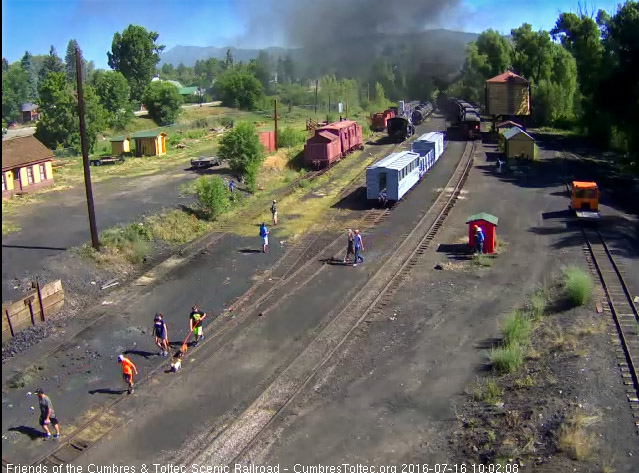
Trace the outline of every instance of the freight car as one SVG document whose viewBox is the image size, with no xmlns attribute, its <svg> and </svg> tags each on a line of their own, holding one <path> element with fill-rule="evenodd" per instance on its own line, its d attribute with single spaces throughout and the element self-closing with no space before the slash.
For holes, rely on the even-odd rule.
<svg viewBox="0 0 639 473">
<path fill-rule="evenodd" d="M 366 169 L 367 200 L 379 200 L 380 194 L 384 194 L 389 201 L 398 201 L 414 186 L 419 182 L 421 175 L 420 161 L 425 161 L 419 154 L 409 151 L 402 151 L 393 153 Z"/>
<path fill-rule="evenodd" d="M 307 140 L 304 149 L 304 158 L 305 164 L 317 168 L 329 166 L 351 152 L 358 149 L 363 149 L 362 128 L 356 121 L 346 120 L 326 125 L 315 129 L 315 135 Z"/>
<path fill-rule="evenodd" d="M 394 141 L 397 142 L 403 141 L 414 134 L 415 130 L 414 126 L 408 118 L 404 116 L 397 116 L 388 120 L 387 125 L 388 136 Z"/>
<path fill-rule="evenodd" d="M 388 119 L 395 117 L 395 111 L 392 109 L 388 109 L 382 112 L 374 114 L 371 119 L 371 129 L 374 131 L 382 131 L 386 129 Z"/>
<path fill-rule="evenodd" d="M 426 102 L 421 104 L 417 105 L 411 116 L 413 125 L 418 125 L 424 121 L 433 111 L 433 106 L 431 102 Z"/>
</svg>

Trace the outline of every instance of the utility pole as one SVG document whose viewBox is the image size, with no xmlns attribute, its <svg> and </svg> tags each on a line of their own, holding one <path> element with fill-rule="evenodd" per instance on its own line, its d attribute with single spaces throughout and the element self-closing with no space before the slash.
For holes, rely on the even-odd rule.
<svg viewBox="0 0 639 473">
<path fill-rule="evenodd" d="M 318 82 L 319 82 L 316 78 L 315 89 L 315 115 L 317 115 L 318 96 Z"/>
<path fill-rule="evenodd" d="M 278 125 L 277 104 L 277 99 L 274 99 L 274 130 L 275 148 L 276 152 L 278 149 Z"/>
<path fill-rule="evenodd" d="M 83 160 L 84 177 L 87 201 L 92 246 L 95 250 L 99 250 L 99 244 L 95 214 L 91 182 L 88 151 L 86 138 L 85 115 L 82 81 L 82 63 L 79 48 L 76 48 L 76 71 L 77 83 L 78 105 L 78 110 L 80 130 L 81 145 Z"/>
</svg>

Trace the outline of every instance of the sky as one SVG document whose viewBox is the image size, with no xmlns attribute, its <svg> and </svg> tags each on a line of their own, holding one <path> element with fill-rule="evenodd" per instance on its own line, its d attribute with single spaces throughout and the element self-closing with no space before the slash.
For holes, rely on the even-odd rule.
<svg viewBox="0 0 639 473">
<path fill-rule="evenodd" d="M 165 45 L 167 50 L 176 45 L 260 47 L 291 45 L 282 44 L 282 36 L 274 31 L 272 38 L 260 38 L 258 43 L 253 42 L 245 20 L 254 0 L 2 0 L 2 56 L 12 62 L 20 59 L 26 50 L 34 54 L 47 54 L 52 44 L 63 59 L 68 41 L 76 38 L 86 59 L 94 61 L 97 68 L 108 68 L 106 52 L 110 51 L 113 34 L 117 31 L 121 32 L 130 24 L 140 25 L 159 34 L 158 42 Z M 450 29 L 479 33 L 489 27 L 505 33 L 525 22 L 531 23 L 534 29 L 551 29 L 560 11 L 578 11 L 579 0 L 461 0 L 463 7 L 454 9 L 439 26 Z M 586 4 L 588 11 L 602 9 L 613 12 L 620 0 L 592 0 Z M 401 6 L 401 0 L 385 0 L 395 1 Z M 277 0 L 272 4 L 277 7 Z"/>
</svg>

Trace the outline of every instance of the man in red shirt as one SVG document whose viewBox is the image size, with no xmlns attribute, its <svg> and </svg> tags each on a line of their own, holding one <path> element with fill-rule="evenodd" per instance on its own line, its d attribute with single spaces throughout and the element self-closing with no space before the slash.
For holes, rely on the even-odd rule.
<svg viewBox="0 0 639 473">
<path fill-rule="evenodd" d="M 118 355 L 118 363 L 120 363 L 122 368 L 123 380 L 128 386 L 128 394 L 133 394 L 134 390 L 133 385 L 133 370 L 137 376 L 138 372 L 136 367 L 131 360 L 127 358 L 123 355 Z"/>
</svg>

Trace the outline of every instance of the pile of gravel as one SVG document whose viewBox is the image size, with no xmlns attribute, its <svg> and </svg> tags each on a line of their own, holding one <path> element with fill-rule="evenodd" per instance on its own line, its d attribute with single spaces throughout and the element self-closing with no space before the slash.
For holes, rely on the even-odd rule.
<svg viewBox="0 0 639 473">
<path fill-rule="evenodd" d="M 2 345 L 2 362 L 3 364 L 9 359 L 37 343 L 52 334 L 56 330 L 56 325 L 54 321 L 46 321 L 46 322 L 31 326 L 22 330 L 16 334 L 16 336 Z"/>
</svg>

